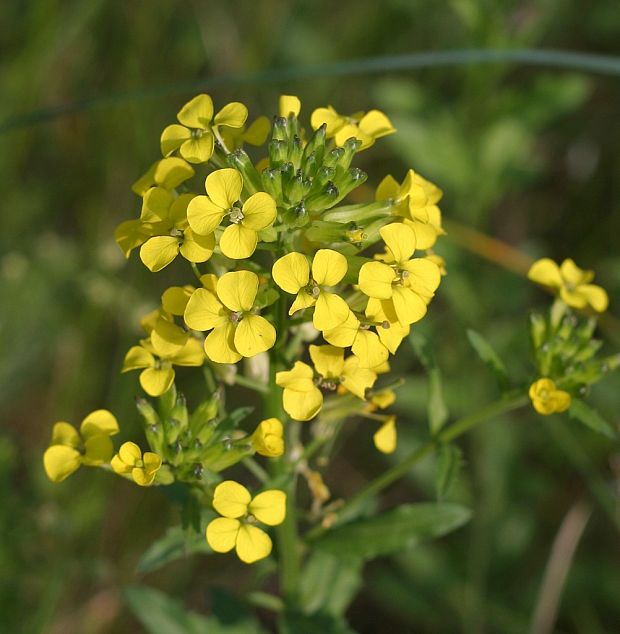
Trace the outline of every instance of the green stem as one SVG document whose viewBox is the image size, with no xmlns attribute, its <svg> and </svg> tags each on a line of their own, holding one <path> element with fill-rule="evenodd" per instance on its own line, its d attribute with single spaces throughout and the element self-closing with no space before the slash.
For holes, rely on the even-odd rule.
<svg viewBox="0 0 620 634">
<path fill-rule="evenodd" d="M 245 467 L 262 483 L 266 483 L 269 479 L 269 475 L 261 465 L 256 462 L 254 458 L 248 457 L 241 461 Z"/>
<path fill-rule="evenodd" d="M 365 499 L 375 495 L 408 473 L 413 466 L 435 451 L 441 444 L 455 439 L 479 424 L 493 417 L 509 412 L 522 406 L 528 402 L 527 396 L 520 390 L 511 392 L 473 414 L 459 419 L 439 433 L 435 439 L 429 441 L 414 451 L 401 462 L 387 470 L 346 502 L 337 512 L 337 516 L 344 516 L 346 512 Z M 327 530 L 318 524 L 306 534 L 306 539 L 310 540 L 318 538 Z"/>
<path fill-rule="evenodd" d="M 269 386 L 266 384 L 246 376 L 239 374 L 235 375 L 235 384 L 251 389 L 260 393 L 266 395 L 271 391 Z"/>
</svg>

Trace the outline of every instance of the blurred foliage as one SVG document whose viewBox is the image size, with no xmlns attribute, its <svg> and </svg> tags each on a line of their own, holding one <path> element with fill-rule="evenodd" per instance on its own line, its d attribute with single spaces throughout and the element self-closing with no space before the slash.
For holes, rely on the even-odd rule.
<svg viewBox="0 0 620 634">
<path fill-rule="evenodd" d="M 41 108 L 78 102 L 74 113 L 3 130 L 0 169 L 3 203 L 0 239 L 0 409 L 3 423 L 0 444 L 0 471 L 5 487 L 0 513 L 0 608 L 4 632 L 125 632 L 139 627 L 128 607 L 144 602 L 178 612 L 180 603 L 203 615 L 222 602 L 210 590 L 215 574 L 221 586 L 243 590 L 251 573 L 234 563 L 200 555 L 173 561 L 149 573 L 144 582 L 176 598 L 164 602 L 150 591 L 127 585 L 138 583 L 135 567 L 149 545 L 180 517 L 176 502 L 93 472 L 80 473 L 60 487 L 46 482 L 40 457 L 54 420 L 78 421 L 93 408 L 106 405 L 121 419 L 123 440 L 138 430 L 132 400 L 139 390 L 135 377 L 119 377 L 122 356 L 138 333 L 138 316 L 155 303 L 170 274 L 159 273 L 157 289 L 136 258 L 126 264 L 112 239 L 113 227 L 138 205 L 129 186 L 157 154 L 158 133 L 205 78 L 219 78 L 219 87 L 211 92 L 219 103 L 239 98 L 253 113 L 274 111 L 280 91 L 300 95 L 305 112 L 329 102 L 340 111 L 377 106 L 389 113 L 400 133 L 380 142 L 363 167 L 377 179 L 388 169 L 399 179 L 410 165 L 446 190 L 443 207 L 450 234 L 441 249 L 450 270 L 430 320 L 420 329 L 433 346 L 450 416 L 468 414 L 496 397 L 496 382 L 467 340 L 466 329 L 475 328 L 498 351 L 512 377 L 526 381 L 533 371 L 527 356 L 527 308 L 548 300 L 511 269 L 502 250 L 488 252 L 461 224 L 499 238 L 530 256 L 573 257 L 579 265 L 597 270 L 597 280 L 610 291 L 612 314 L 618 311 L 620 259 L 616 244 L 620 229 L 619 78 L 499 63 L 440 67 L 382 74 L 278 80 L 276 71 L 269 82 L 227 85 L 228 75 L 365 57 L 457 48 L 553 48 L 619 54 L 620 17 L 616 0 L 600 0 L 586 8 L 576 0 L 514 2 L 485 0 L 350 2 L 225 2 L 20 0 L 0 4 L 0 121 Z M 617 595 L 620 584 L 618 525 L 609 518 L 616 512 L 620 457 L 611 443 L 565 417 L 542 422 L 532 411 L 521 410 L 475 431 L 462 444 L 460 477 L 445 490 L 445 501 L 474 508 L 474 517 L 467 527 L 441 540 L 374 561 L 364 569 L 364 583 L 346 618 L 355 631 L 525 632 L 531 622 L 553 540 L 572 507 L 585 499 L 594 508 L 571 566 L 558 617 L 557 632 L 615 632 L 620 618 Z M 427 425 L 426 375 L 421 365 L 405 353 L 398 363 L 409 387 L 400 391 L 400 446 L 393 462 L 419 444 Z M 326 478 L 336 495 L 346 496 L 385 467 L 386 459 L 375 454 L 369 441 L 342 443 L 341 457 Z M 385 505 L 435 498 L 436 466 L 428 459 L 390 491 Z M 619 379 L 616 375 L 594 389 L 590 399 L 605 418 L 618 422 Z M 603 322 L 604 336 L 618 346 L 620 323 L 612 316 Z M 353 595 L 359 583 L 359 570 L 351 569 L 341 579 Z M 302 625 L 320 630 L 323 616 L 317 614 Z M 186 632 L 201 625 L 201 618 L 190 613 Z M 273 624 L 269 612 L 260 612 L 265 628 Z"/>
</svg>

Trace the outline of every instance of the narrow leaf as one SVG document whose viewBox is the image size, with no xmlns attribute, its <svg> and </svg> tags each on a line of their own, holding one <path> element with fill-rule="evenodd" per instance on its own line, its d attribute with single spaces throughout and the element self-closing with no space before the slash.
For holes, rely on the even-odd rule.
<svg viewBox="0 0 620 634">
<path fill-rule="evenodd" d="M 470 343 L 484 364 L 494 373 L 501 391 L 505 391 L 509 383 L 506 369 L 504 364 L 490 343 L 480 334 L 472 329 L 467 329 L 467 336 Z"/>
<path fill-rule="evenodd" d="M 436 488 L 436 493 L 438 500 L 442 500 L 447 496 L 458 477 L 462 464 L 462 452 L 457 446 L 450 444 L 445 444 L 440 446 L 437 455 L 435 484 Z"/>
<path fill-rule="evenodd" d="M 436 361 L 428 339 L 419 333 L 413 333 L 409 336 L 409 340 L 417 356 L 427 372 L 428 378 L 428 403 L 427 408 L 429 423 L 429 427 L 432 435 L 437 434 L 447 422 L 449 414 L 443 395 L 441 373 Z"/>
<path fill-rule="evenodd" d="M 611 439 L 618 439 L 617 430 L 594 409 L 580 399 L 573 397 L 571 401 L 569 412 L 570 417 L 579 421 L 591 429 Z"/>
</svg>

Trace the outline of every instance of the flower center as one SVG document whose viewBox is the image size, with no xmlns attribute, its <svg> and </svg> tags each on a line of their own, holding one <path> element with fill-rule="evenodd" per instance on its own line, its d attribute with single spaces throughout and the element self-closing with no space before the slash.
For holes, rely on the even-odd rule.
<svg viewBox="0 0 620 634">
<path fill-rule="evenodd" d="M 243 315 L 244 315 L 242 311 L 238 311 L 234 312 L 230 312 L 230 320 L 233 324 L 237 324 L 243 319 Z"/>
<path fill-rule="evenodd" d="M 320 287 L 317 285 L 315 281 L 311 279 L 308 284 L 305 288 L 305 292 L 311 296 L 316 300 L 319 296 L 321 291 Z"/>
<path fill-rule="evenodd" d="M 230 221 L 235 224 L 239 224 L 244 218 L 244 215 L 241 208 L 236 203 L 231 209 L 229 215 Z"/>
<path fill-rule="evenodd" d="M 194 128 L 195 129 L 191 129 L 191 139 L 193 140 L 197 140 L 201 138 L 204 132 L 204 131 L 200 129 Z"/>
</svg>

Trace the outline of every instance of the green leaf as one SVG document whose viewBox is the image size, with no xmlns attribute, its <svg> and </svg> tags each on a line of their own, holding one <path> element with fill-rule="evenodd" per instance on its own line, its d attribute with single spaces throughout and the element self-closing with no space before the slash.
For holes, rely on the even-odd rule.
<svg viewBox="0 0 620 634">
<path fill-rule="evenodd" d="M 329 553 L 316 550 L 308 560 L 303 570 L 299 591 L 299 603 L 303 606 L 304 612 L 311 614 L 320 612 L 338 617 L 342 617 L 362 583 L 362 571 L 363 563 L 361 559 L 344 560 Z"/>
<path fill-rule="evenodd" d="M 130 608 L 149 634 L 213 634 L 219 631 L 215 622 L 216 629 L 212 629 L 213 620 L 185 609 L 183 605 L 160 591 L 143 586 L 132 585 L 124 588 L 124 596 Z"/>
<path fill-rule="evenodd" d="M 145 552 L 139 560 L 136 570 L 138 574 L 145 574 L 158 569 L 172 561 L 198 553 L 205 554 L 212 552 L 207 543 L 203 533 L 184 529 L 180 526 L 168 528 L 164 536 L 154 542 Z"/>
<path fill-rule="evenodd" d="M 494 349 L 486 339 L 481 334 L 469 328 L 466 333 L 470 343 L 482 361 L 495 374 L 500 390 L 505 392 L 509 383 L 506 369 L 502 361 Z"/>
<path fill-rule="evenodd" d="M 462 452 L 457 446 L 450 444 L 445 444 L 440 446 L 437 455 L 435 484 L 436 488 L 436 493 L 438 500 L 442 500 L 447 496 L 458 477 L 462 464 Z"/>
<path fill-rule="evenodd" d="M 279 299 L 280 295 L 274 288 L 270 288 L 266 286 L 258 293 L 255 302 L 255 307 L 259 309 L 263 309 L 273 304 Z"/>
<path fill-rule="evenodd" d="M 617 430 L 594 409 L 578 398 L 572 397 L 569 413 L 570 417 L 579 421 L 592 430 L 597 432 L 609 438 L 614 440 L 618 438 Z"/>
<path fill-rule="evenodd" d="M 212 442 L 211 444 L 215 443 L 217 439 L 221 438 L 224 435 L 237 428 L 239 424 L 253 412 L 255 408 L 250 406 L 238 408 L 231 412 L 225 417 L 217 423 Z"/>
<path fill-rule="evenodd" d="M 409 335 L 409 340 L 415 352 L 428 374 L 428 401 L 427 410 L 429 422 L 429 427 L 432 435 L 436 435 L 442 428 L 448 420 L 449 413 L 443 397 L 441 372 L 437 365 L 429 340 L 418 332 Z"/>
<path fill-rule="evenodd" d="M 351 629 L 343 619 L 337 618 L 328 614 L 316 614 L 308 615 L 294 608 L 290 608 L 283 616 L 282 623 L 282 630 L 283 634 L 355 634 L 355 631 Z"/>
<path fill-rule="evenodd" d="M 470 510 L 460 505 L 444 503 L 419 503 L 401 506 L 378 516 L 353 522 L 336 528 L 326 533 L 315 542 L 316 548 L 332 553 L 341 558 L 361 558 L 368 559 L 381 555 L 396 553 L 414 546 L 422 540 L 440 537 L 458 528 L 467 522 L 471 515 Z"/>
<path fill-rule="evenodd" d="M 230 591 L 224 588 L 218 587 L 213 587 L 210 589 L 211 601 L 213 608 L 213 616 L 217 619 L 218 623 L 217 632 L 226 632 L 226 634 L 259 634 L 264 633 L 263 629 L 249 611 L 247 604 Z"/>
</svg>

